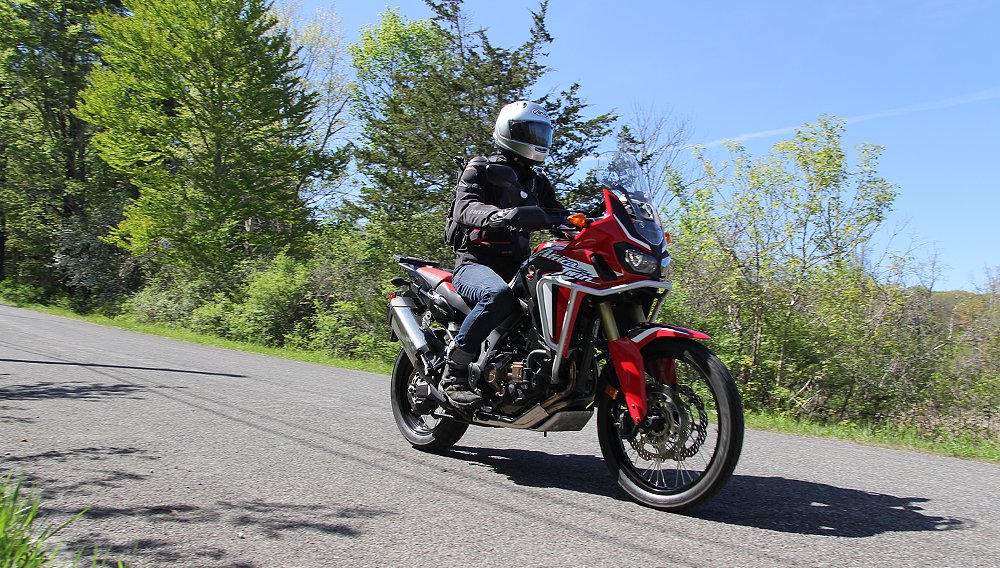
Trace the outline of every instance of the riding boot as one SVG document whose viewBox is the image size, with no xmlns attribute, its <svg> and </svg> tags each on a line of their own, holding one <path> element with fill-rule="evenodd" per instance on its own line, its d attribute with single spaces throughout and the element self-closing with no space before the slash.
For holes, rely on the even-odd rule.
<svg viewBox="0 0 1000 568">
<path fill-rule="evenodd" d="M 454 347 L 447 353 L 447 363 L 445 372 L 440 384 L 445 395 L 455 407 L 463 410 L 472 408 L 482 403 L 482 397 L 469 386 L 469 364 L 476 359 L 476 354 Z"/>
</svg>

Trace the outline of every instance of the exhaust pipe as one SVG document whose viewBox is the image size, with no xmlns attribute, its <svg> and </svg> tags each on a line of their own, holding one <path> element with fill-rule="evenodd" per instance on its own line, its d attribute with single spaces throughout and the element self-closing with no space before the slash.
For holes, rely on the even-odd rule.
<svg viewBox="0 0 1000 568">
<path fill-rule="evenodd" d="M 430 351 L 430 346 L 421 327 L 417 316 L 418 310 L 416 303 L 412 298 L 396 297 L 390 300 L 389 312 L 390 326 L 402 345 L 404 350 L 413 363 L 417 365 L 421 355 Z"/>
</svg>

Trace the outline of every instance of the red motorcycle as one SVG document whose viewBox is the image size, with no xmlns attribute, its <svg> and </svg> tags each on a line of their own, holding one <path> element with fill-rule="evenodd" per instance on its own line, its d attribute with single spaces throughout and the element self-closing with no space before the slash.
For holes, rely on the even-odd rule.
<svg viewBox="0 0 1000 568">
<path fill-rule="evenodd" d="M 457 443 L 470 425 L 511 428 L 545 432 L 582 430 L 597 409 L 597 433 L 603 457 L 620 486 L 641 504 L 664 510 L 680 511 L 708 499 L 726 483 L 736 466 L 742 446 L 744 426 L 741 398 L 729 372 L 712 351 L 698 341 L 711 339 L 701 332 L 656 321 L 667 291 L 668 240 L 635 159 L 622 153 L 604 160 L 595 177 L 603 192 L 603 214 L 593 217 L 524 210 L 519 224 L 523 230 L 560 229 L 567 239 L 541 243 L 511 282 L 521 306 L 483 342 L 479 360 L 470 366 L 470 383 L 485 399 L 481 407 L 465 411 L 453 408 L 438 387 L 445 364 L 445 350 L 471 308 L 451 285 L 452 272 L 430 261 L 394 256 L 409 278 L 392 279 L 399 289 L 390 296 L 388 321 L 402 347 L 391 376 L 391 404 L 401 434 L 417 449 L 437 452 Z M 485 174 L 498 183 L 510 183 L 511 170 L 491 164 Z"/>
</svg>

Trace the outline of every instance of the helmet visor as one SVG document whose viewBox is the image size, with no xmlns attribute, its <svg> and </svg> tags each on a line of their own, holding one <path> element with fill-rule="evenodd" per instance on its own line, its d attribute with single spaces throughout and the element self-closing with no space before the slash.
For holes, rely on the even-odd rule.
<svg viewBox="0 0 1000 568">
<path fill-rule="evenodd" d="M 553 130 L 551 125 L 547 123 L 534 121 L 518 121 L 512 120 L 509 124 L 511 136 L 512 140 L 546 148 L 548 148 L 551 144 Z"/>
</svg>

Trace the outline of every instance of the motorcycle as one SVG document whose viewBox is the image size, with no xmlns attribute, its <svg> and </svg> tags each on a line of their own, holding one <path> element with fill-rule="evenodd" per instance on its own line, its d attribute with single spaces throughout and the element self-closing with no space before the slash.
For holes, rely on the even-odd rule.
<svg viewBox="0 0 1000 568">
<path fill-rule="evenodd" d="M 519 429 L 539 432 L 580 431 L 597 412 L 597 435 L 603 458 L 616 482 L 637 502 L 660 510 L 681 511 L 712 497 L 730 478 L 740 454 L 745 429 L 740 394 L 727 368 L 702 341 L 711 339 L 705 333 L 656 321 L 668 290 L 668 239 L 635 158 L 623 153 L 604 159 L 595 176 L 603 196 L 603 211 L 592 217 L 527 207 L 510 213 L 511 224 L 524 230 L 557 229 L 565 238 L 541 243 L 510 282 L 521 306 L 484 340 L 478 360 L 469 366 L 470 385 L 484 397 L 480 407 L 463 410 L 453 407 L 438 387 L 445 365 L 445 352 L 471 308 L 451 284 L 452 272 L 433 262 L 402 256 L 393 257 L 408 276 L 391 280 L 398 289 L 390 295 L 387 317 L 394 339 L 402 344 L 391 375 L 391 406 L 399 431 L 414 448 L 434 453 L 456 444 L 470 425 Z M 491 163 L 485 174 L 495 183 L 513 183 L 509 168 Z"/>
</svg>

